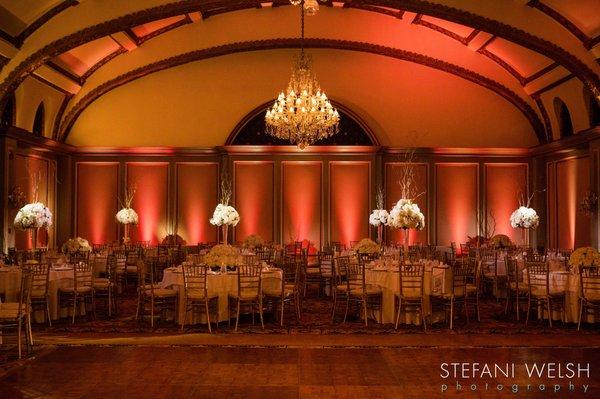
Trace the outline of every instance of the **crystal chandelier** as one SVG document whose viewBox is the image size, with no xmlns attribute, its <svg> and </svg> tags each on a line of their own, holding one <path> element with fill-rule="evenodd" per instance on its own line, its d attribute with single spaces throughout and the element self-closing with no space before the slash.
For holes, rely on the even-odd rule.
<svg viewBox="0 0 600 399">
<path fill-rule="evenodd" d="M 325 93 L 321 90 L 314 74 L 311 69 L 311 57 L 304 52 L 303 46 L 292 70 L 291 78 L 285 93 L 281 92 L 271 108 L 267 110 L 265 118 L 267 133 L 277 138 L 287 140 L 303 149 L 317 141 L 338 133 L 339 116 L 338 112 L 330 103 Z M 306 3 L 301 8 L 301 38 L 303 43 L 304 35 L 304 16 Z"/>
</svg>

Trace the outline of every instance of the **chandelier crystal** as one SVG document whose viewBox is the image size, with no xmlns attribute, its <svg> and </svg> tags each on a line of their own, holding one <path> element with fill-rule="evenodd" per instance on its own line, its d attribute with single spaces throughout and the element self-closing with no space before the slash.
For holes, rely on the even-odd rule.
<svg viewBox="0 0 600 399">
<path fill-rule="evenodd" d="M 287 140 L 303 149 L 319 140 L 332 136 L 338 132 L 339 118 L 339 113 L 331 104 L 326 95 L 321 89 L 311 68 L 311 57 L 304 52 L 302 48 L 293 68 L 290 80 L 286 92 L 282 91 L 272 106 L 267 111 L 265 116 L 266 128 L 267 133 L 280 139 Z M 301 9 L 301 38 L 304 39 L 304 15 L 306 2 Z"/>
</svg>

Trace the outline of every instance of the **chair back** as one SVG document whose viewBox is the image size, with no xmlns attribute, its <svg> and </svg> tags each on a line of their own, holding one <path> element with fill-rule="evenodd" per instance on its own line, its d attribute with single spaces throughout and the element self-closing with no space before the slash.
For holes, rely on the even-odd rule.
<svg viewBox="0 0 600 399">
<path fill-rule="evenodd" d="M 31 290 L 41 293 L 43 292 L 43 296 L 46 297 L 48 293 L 48 287 L 50 267 L 47 263 L 42 263 L 38 264 L 31 264 L 32 282 Z"/>
<path fill-rule="evenodd" d="M 498 254 L 495 250 L 491 250 L 481 250 L 479 254 L 479 258 L 482 263 L 482 267 L 485 275 L 489 276 L 493 276 L 496 278 L 498 275 Z"/>
<path fill-rule="evenodd" d="M 238 297 L 246 297 L 259 296 L 261 291 L 261 279 L 262 267 L 258 265 L 242 265 L 237 268 L 238 270 Z"/>
<path fill-rule="evenodd" d="M 118 271 L 118 265 L 117 256 L 114 254 L 109 254 L 106 258 L 106 271 L 107 277 L 111 283 L 116 283 Z"/>
<path fill-rule="evenodd" d="M 207 291 L 207 267 L 202 265 L 188 264 L 182 264 L 184 283 L 184 288 L 186 293 L 191 290 L 198 291 L 203 291 L 206 295 Z"/>
<path fill-rule="evenodd" d="M 380 254 L 378 253 L 358 253 L 357 258 L 358 256 L 358 263 L 364 266 L 366 264 L 375 260 L 379 258 Z"/>
<path fill-rule="evenodd" d="M 515 258 L 507 255 L 505 259 L 507 278 L 508 283 L 514 283 L 518 290 L 519 283 L 523 284 L 522 283 L 522 276 L 519 272 L 517 262 Z"/>
<path fill-rule="evenodd" d="M 74 286 L 76 290 L 83 287 L 93 287 L 93 266 L 89 263 L 84 262 L 80 262 L 73 265 L 74 273 Z"/>
<path fill-rule="evenodd" d="M 321 276 L 333 276 L 333 251 L 320 251 L 318 254 L 318 260 L 320 271 Z"/>
<path fill-rule="evenodd" d="M 359 263 L 349 262 L 347 266 L 346 281 L 348 292 L 355 291 L 364 292 L 366 287 L 365 276 L 365 262 L 361 260 L 360 254 L 359 257 Z"/>
<path fill-rule="evenodd" d="M 259 258 L 257 255 L 253 254 L 242 254 L 243 264 L 247 266 L 250 266 L 255 265 L 259 263 Z"/>
<path fill-rule="evenodd" d="M 474 274 L 472 274 L 472 266 L 467 263 L 456 263 L 452 269 L 452 295 L 455 297 L 461 297 L 465 296 L 466 292 L 467 279 Z"/>
<path fill-rule="evenodd" d="M 69 263 L 74 263 L 74 264 L 82 262 L 88 263 L 89 261 L 90 251 L 74 251 L 76 252 L 69 253 L 68 257 L 69 261 Z"/>
<path fill-rule="evenodd" d="M 282 265 L 282 278 L 283 276 L 282 289 L 286 285 L 293 285 L 296 290 L 299 284 L 300 266 L 300 262 L 295 261 L 293 258 L 287 258 Z"/>
<path fill-rule="evenodd" d="M 342 277 L 346 277 L 348 274 L 348 268 L 350 261 L 350 256 L 340 256 L 334 259 L 334 266 L 332 269 L 334 281 L 339 282 Z"/>
<path fill-rule="evenodd" d="M 400 294 L 402 297 L 419 298 L 423 296 L 424 266 L 421 264 L 404 264 L 400 266 L 399 274 L 399 284 Z"/>
<path fill-rule="evenodd" d="M 531 293 L 535 293 L 539 295 L 549 295 L 550 290 L 549 287 L 549 268 L 547 262 L 526 262 L 525 265 L 527 272 L 529 291 Z"/>
<path fill-rule="evenodd" d="M 269 264 L 273 261 L 272 256 L 273 252 L 271 247 L 265 246 L 263 246 L 256 250 L 256 254 L 258 258 L 261 262 L 265 262 Z"/>
<path fill-rule="evenodd" d="M 526 254 L 526 262 L 535 262 L 537 263 L 546 261 L 546 255 L 544 254 L 540 254 L 528 251 Z"/>
<path fill-rule="evenodd" d="M 580 274 L 581 297 L 589 301 L 600 301 L 600 269 L 597 267 L 580 267 Z"/>
</svg>

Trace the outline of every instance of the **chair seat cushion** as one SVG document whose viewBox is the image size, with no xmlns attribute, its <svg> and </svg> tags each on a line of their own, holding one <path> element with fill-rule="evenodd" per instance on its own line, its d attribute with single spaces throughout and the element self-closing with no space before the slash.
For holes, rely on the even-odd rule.
<svg viewBox="0 0 600 399">
<path fill-rule="evenodd" d="M 154 288 L 154 290 L 148 289 L 144 293 L 149 296 L 152 295 L 152 290 L 153 292 L 155 297 L 162 297 L 160 298 L 168 297 L 177 296 L 177 291 L 173 289 L 161 288 Z"/>
<path fill-rule="evenodd" d="M 351 289 L 350 294 L 353 295 L 364 295 L 371 296 L 378 295 L 382 294 L 382 290 L 380 287 L 373 285 L 366 285 L 364 289 L 364 293 L 362 288 L 355 288 Z"/>
<path fill-rule="evenodd" d="M 320 276 L 321 274 L 320 269 L 318 268 L 307 268 L 306 271 L 306 275 Z"/>
<path fill-rule="evenodd" d="M 32 299 L 45 298 L 46 296 L 46 291 L 44 290 L 32 290 L 31 293 L 31 297 Z"/>
<path fill-rule="evenodd" d="M 75 287 L 68 287 L 60 288 L 59 291 L 62 292 L 68 293 L 72 293 L 76 291 L 78 293 L 88 293 L 92 291 L 92 287 L 88 286 L 79 286 L 75 291 Z"/>
<path fill-rule="evenodd" d="M 473 293 L 477 292 L 478 289 L 476 285 L 472 284 L 467 284 L 466 287 L 466 292 L 470 294 Z"/>
<path fill-rule="evenodd" d="M 218 295 L 213 293 L 214 294 L 209 294 L 205 295 L 205 291 L 200 289 L 190 289 L 186 291 L 186 297 L 189 299 L 204 300 L 206 295 L 208 300 L 209 299 L 210 299 L 218 297 Z"/>
<path fill-rule="evenodd" d="M 263 293 L 268 296 L 273 297 L 278 297 L 282 296 L 287 297 L 293 295 L 295 291 L 295 286 L 292 284 L 286 284 L 283 288 L 283 293 L 281 289 L 267 289 L 263 290 Z"/>
<path fill-rule="evenodd" d="M 345 284 L 340 284 L 336 285 L 335 289 L 338 291 L 346 292 L 348 290 L 348 286 Z"/>
<path fill-rule="evenodd" d="M 93 285 L 94 289 L 108 289 L 111 285 L 111 281 L 105 278 L 98 278 L 94 280 L 94 284 Z"/>
<path fill-rule="evenodd" d="M 239 299 L 240 299 L 243 301 L 248 301 L 256 299 L 258 299 L 258 294 L 250 292 L 248 293 L 242 293 L 241 295 L 235 294 L 230 294 L 229 297 L 236 300 Z"/>
<path fill-rule="evenodd" d="M 528 290 L 528 288 L 522 283 L 521 283 L 518 288 L 519 292 L 527 292 Z M 517 286 L 516 282 L 511 282 L 510 281 L 509 286 L 512 291 L 516 291 L 517 290 Z"/>
<path fill-rule="evenodd" d="M 536 286 L 532 286 L 530 292 L 531 296 L 536 297 L 544 297 L 548 296 L 553 297 L 559 297 L 564 295 L 566 293 L 563 291 L 554 290 L 550 289 L 547 293 L 545 288 Z"/>
</svg>

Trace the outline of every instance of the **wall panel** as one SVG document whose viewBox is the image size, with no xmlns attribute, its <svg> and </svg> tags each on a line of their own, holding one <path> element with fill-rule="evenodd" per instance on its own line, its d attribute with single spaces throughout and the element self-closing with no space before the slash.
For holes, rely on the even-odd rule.
<svg viewBox="0 0 600 399">
<path fill-rule="evenodd" d="M 234 168 L 235 181 L 234 187 L 235 207 L 241 215 L 240 221 L 235 230 L 235 237 L 236 241 L 243 241 L 246 236 L 253 234 L 257 234 L 266 240 L 271 241 L 274 239 L 274 165 L 272 161 L 236 161 Z"/>
<path fill-rule="evenodd" d="M 309 239 L 318 249 L 321 244 L 321 223 L 322 217 L 321 213 L 322 203 L 322 162 L 310 161 L 284 161 L 282 165 L 282 238 L 285 243 L 296 240 Z"/>
<path fill-rule="evenodd" d="M 24 194 L 26 203 L 36 202 L 42 202 L 49 208 L 55 217 L 57 217 L 54 205 L 54 170 L 49 160 L 42 158 L 20 154 L 16 154 L 15 159 L 15 180 L 14 185 L 19 187 Z M 33 247 L 32 234 L 28 231 L 15 230 L 15 247 L 21 249 L 29 249 Z M 48 231 L 41 229 L 38 232 L 37 246 L 46 246 L 49 240 Z M 15 209 L 9 215 L 11 224 L 19 209 Z"/>
<path fill-rule="evenodd" d="M 527 199 L 528 192 L 527 188 L 528 170 L 527 164 L 517 164 L 487 163 L 485 167 L 485 202 L 486 212 L 485 217 L 488 234 L 504 234 L 510 237 L 512 241 L 523 245 L 523 235 L 521 230 L 512 228 L 510 224 L 510 217 L 513 211 L 519 207 L 519 198 L 523 197 Z"/>
<path fill-rule="evenodd" d="M 591 236 L 591 225 L 589 217 L 578 211 L 578 204 L 590 188 L 591 179 L 590 176 L 591 160 L 589 156 L 573 158 L 556 162 L 556 192 L 557 222 L 556 226 L 558 239 L 557 244 L 559 248 L 576 248 L 589 245 Z"/>
<path fill-rule="evenodd" d="M 436 240 L 438 245 L 448 245 L 452 242 L 460 243 L 465 241 L 468 236 L 473 236 L 477 234 L 478 192 L 478 164 L 466 163 L 445 163 L 436 165 Z"/>
<path fill-rule="evenodd" d="M 428 189 L 428 165 L 423 163 L 413 163 L 415 191 L 417 195 L 423 193 L 415 201 L 423 213 L 426 221 L 424 230 L 419 231 L 411 230 L 409 241 L 412 244 L 419 242 L 424 243 L 428 242 L 429 221 L 431 220 L 428 213 L 428 200 L 429 196 Z M 389 212 L 392 208 L 402 196 L 400 184 L 400 180 L 406 167 L 405 163 L 386 163 L 385 168 L 386 208 Z M 401 230 L 387 227 L 387 240 L 389 243 L 396 242 L 403 242 L 403 234 Z"/>
<path fill-rule="evenodd" d="M 338 162 L 330 162 L 330 227 L 331 241 L 339 241 L 348 246 L 351 241 L 356 241 L 369 236 L 370 192 L 370 162 L 363 162 L 342 161 Z"/>
<path fill-rule="evenodd" d="M 557 248 L 557 231 L 556 227 L 557 219 L 556 196 L 557 196 L 556 189 L 556 164 L 550 161 L 547 165 L 547 196 L 548 238 L 548 244 L 549 248 Z"/>
<path fill-rule="evenodd" d="M 177 206 L 176 211 L 177 233 L 190 245 L 202 242 L 217 241 L 217 228 L 211 225 L 209 221 L 218 202 L 219 169 L 217 163 L 203 162 L 195 163 L 176 163 L 176 184 Z"/>
<path fill-rule="evenodd" d="M 127 187 L 136 187 L 136 193 L 134 198 L 132 207 L 138 213 L 140 220 L 138 225 L 131 228 L 130 231 L 132 241 L 148 241 L 152 244 L 157 244 L 165 237 L 169 229 L 168 222 L 168 163 L 154 162 L 132 162 L 127 164 Z"/>
<path fill-rule="evenodd" d="M 77 163 L 76 174 L 77 178 L 76 227 L 76 235 L 85 238 L 92 244 L 99 244 L 113 242 L 118 240 L 118 226 L 115 219 L 118 209 L 118 189 L 119 163 L 89 162 Z"/>
</svg>

